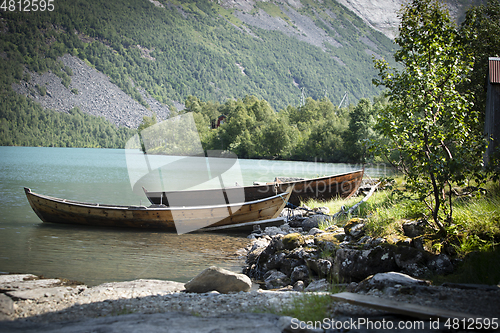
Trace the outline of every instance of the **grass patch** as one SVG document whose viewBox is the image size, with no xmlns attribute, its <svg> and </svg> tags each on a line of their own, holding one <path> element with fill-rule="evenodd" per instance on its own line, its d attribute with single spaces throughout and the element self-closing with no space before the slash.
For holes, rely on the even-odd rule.
<svg viewBox="0 0 500 333">
<path fill-rule="evenodd" d="M 234 15 L 234 9 L 226 9 L 220 6 L 219 6 L 216 8 L 219 14 L 228 20 L 228 21 L 237 26 L 240 27 L 243 25 L 243 22 L 235 16 Z"/>
<path fill-rule="evenodd" d="M 402 234 L 401 224 L 408 219 L 415 219 L 424 217 L 425 206 L 414 197 L 407 196 L 402 184 L 402 179 L 399 179 L 395 184 L 388 189 L 376 192 L 365 202 L 360 205 L 350 215 L 344 214 L 331 222 L 338 226 L 344 226 L 347 221 L 354 217 L 366 218 L 367 222 L 366 228 L 367 234 L 373 237 L 382 237 L 394 234 Z M 314 200 L 310 200 L 304 203 L 311 208 L 322 207 L 328 207 L 332 216 L 343 208 L 347 210 L 362 200 L 363 196 L 346 199 L 337 199 L 325 202 L 321 202 Z M 329 225 L 323 225 L 324 229 Z"/>
<path fill-rule="evenodd" d="M 461 228 L 463 232 L 476 235 L 483 239 L 491 239 L 500 236 L 500 186 L 497 184 L 489 184 L 486 190 L 486 194 L 479 193 L 474 197 L 467 196 L 456 200 L 454 207 L 454 223 Z"/>
<path fill-rule="evenodd" d="M 500 196 L 500 184 L 489 183 L 483 191 L 475 191 L 466 195 L 455 196 L 453 204 L 453 224 L 448 227 L 448 239 L 444 240 L 437 239 L 432 242 L 442 242 L 446 241 L 452 243 L 459 257 L 463 258 L 468 254 L 475 251 L 488 252 L 500 244 Z M 402 224 L 409 220 L 425 218 L 433 225 L 432 218 L 426 216 L 429 212 L 424 204 L 416 197 L 411 195 L 406 191 L 402 179 L 397 179 L 396 183 L 390 188 L 375 193 L 368 201 L 363 203 L 350 215 L 344 215 L 329 223 L 342 227 L 351 217 L 360 217 L 366 219 L 366 234 L 375 237 L 383 237 L 391 235 L 398 235 L 403 236 Z M 310 208 L 324 206 L 329 208 L 332 215 L 341 210 L 343 206 L 347 209 L 360 201 L 363 197 L 358 197 L 345 200 L 339 199 L 326 202 L 310 200 L 305 203 Z M 323 224 L 321 228 L 327 228 L 329 224 Z"/>
<path fill-rule="evenodd" d="M 255 6 L 263 10 L 268 14 L 273 17 L 279 17 L 286 21 L 286 22 L 290 24 L 290 20 L 288 16 L 285 14 L 283 12 L 278 6 L 273 3 L 267 2 L 256 2 Z"/>
<path fill-rule="evenodd" d="M 301 295 L 294 297 L 291 303 L 283 306 L 279 308 L 275 307 L 271 307 L 257 310 L 254 312 L 263 313 L 269 313 L 281 316 L 289 316 L 304 321 L 322 321 L 323 319 L 328 317 L 330 305 L 331 305 L 333 301 L 330 296 L 330 294 L 301 294 Z"/>
</svg>

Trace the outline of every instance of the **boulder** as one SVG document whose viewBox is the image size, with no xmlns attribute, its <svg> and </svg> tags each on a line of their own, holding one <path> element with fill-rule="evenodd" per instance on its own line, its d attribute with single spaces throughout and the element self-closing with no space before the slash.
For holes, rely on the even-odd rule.
<svg viewBox="0 0 500 333">
<path fill-rule="evenodd" d="M 0 322 L 1 320 L 5 320 L 7 319 L 9 315 L 13 314 L 15 311 L 14 305 L 14 301 L 11 298 L 4 294 L 0 294 Z"/>
<path fill-rule="evenodd" d="M 317 215 L 313 215 L 302 222 L 302 228 L 304 231 L 308 231 L 312 229 L 313 228 L 317 228 L 322 224 L 326 225 L 330 223 L 331 219 L 331 217 L 327 215 L 323 215 L 319 214 Z"/>
<path fill-rule="evenodd" d="M 293 289 L 295 291 L 304 291 L 305 287 L 305 283 L 302 281 L 300 280 L 295 283 L 294 282 Z"/>
<path fill-rule="evenodd" d="M 419 220 L 417 221 L 413 220 L 415 221 L 404 222 L 402 226 L 404 233 L 405 236 L 412 238 L 418 237 L 424 234 L 425 232 L 425 227 L 428 223 L 424 220 Z"/>
<path fill-rule="evenodd" d="M 252 283 L 249 277 L 245 275 L 232 272 L 215 266 L 211 266 L 184 285 L 187 292 L 202 293 L 216 290 L 221 293 L 248 291 L 251 289 Z"/>
<path fill-rule="evenodd" d="M 305 261 L 302 259 L 293 258 L 289 257 L 286 257 L 282 260 L 280 268 L 281 272 L 282 272 L 288 276 L 290 276 L 293 271 L 295 267 L 305 264 Z"/>
<path fill-rule="evenodd" d="M 399 246 L 395 248 L 395 252 L 394 256 L 396 264 L 400 269 L 404 273 L 408 274 L 412 276 L 424 276 L 428 274 L 429 270 L 425 265 L 427 261 L 428 254 L 425 252 L 413 247 L 407 246 Z"/>
<path fill-rule="evenodd" d="M 267 272 L 264 276 L 264 282 L 267 289 L 275 289 L 280 288 L 286 286 L 290 284 L 290 280 L 287 275 L 279 271 L 274 269 Z"/>
<path fill-rule="evenodd" d="M 287 208 L 284 208 L 280 215 L 280 216 L 284 217 L 288 217 L 293 219 L 297 217 L 302 217 L 305 213 L 305 211 L 303 210 Z"/>
<path fill-rule="evenodd" d="M 322 233 L 324 233 L 324 231 L 320 229 L 316 228 L 313 228 L 309 230 L 308 235 L 316 235 Z"/>
<path fill-rule="evenodd" d="M 327 207 L 317 207 L 312 209 L 315 213 L 319 214 L 328 215 L 330 213 L 330 209 Z"/>
<path fill-rule="evenodd" d="M 298 228 L 302 229 L 302 222 L 307 218 L 305 218 L 301 216 L 294 216 L 293 218 L 288 221 L 290 227 L 294 228 Z"/>
<path fill-rule="evenodd" d="M 274 269 L 280 269 L 282 263 L 286 256 L 285 253 L 281 252 L 280 253 L 272 254 L 268 259 L 263 265 L 263 269 L 267 271 Z"/>
<path fill-rule="evenodd" d="M 332 272 L 333 264 L 333 259 L 331 258 L 322 258 L 316 259 L 312 258 L 308 260 L 306 260 L 306 262 L 311 271 L 313 272 L 321 278 L 327 277 L 331 276 Z"/>
<path fill-rule="evenodd" d="M 331 287 L 331 286 L 326 279 L 321 279 L 320 280 L 312 281 L 304 290 L 305 292 L 309 292 L 328 291 Z"/>
<path fill-rule="evenodd" d="M 257 262 L 262 252 L 266 249 L 270 242 L 270 237 L 263 237 L 254 241 L 249 251 L 248 251 L 246 260 L 247 264 L 252 264 Z"/>
<path fill-rule="evenodd" d="M 304 237 L 301 234 L 297 233 L 292 233 L 287 235 L 282 238 L 282 242 L 285 249 L 292 250 L 295 248 L 299 247 L 304 245 L 305 243 Z"/>
<path fill-rule="evenodd" d="M 450 259 L 447 255 L 440 253 L 442 254 L 440 254 L 429 259 L 428 264 L 427 262 L 427 267 L 436 274 L 441 275 L 451 274 L 452 273 L 454 269 L 453 264 Z"/>
<path fill-rule="evenodd" d="M 336 251 L 333 269 L 333 274 L 337 277 L 339 281 L 347 283 L 352 282 L 356 282 L 364 280 L 368 276 L 383 272 L 394 271 L 398 268 L 395 262 L 393 251 L 388 247 L 377 246 L 375 248 L 367 250 L 361 250 L 340 248 Z"/>
<path fill-rule="evenodd" d="M 329 232 L 325 232 L 327 233 L 322 233 L 314 236 L 314 243 L 323 251 L 334 253 L 337 248 L 338 248 L 340 243 L 344 240 L 345 234 L 342 232 L 337 233 Z"/>
<path fill-rule="evenodd" d="M 298 281 L 302 281 L 306 282 L 308 281 L 310 277 L 310 273 L 308 267 L 305 265 L 300 265 L 295 267 L 294 267 L 290 275 L 291 282 L 294 283 Z"/>
<path fill-rule="evenodd" d="M 378 273 L 374 275 L 369 277 L 358 284 L 355 291 L 367 291 L 373 289 L 383 290 L 389 287 L 400 286 L 425 286 L 430 285 L 430 282 L 425 280 L 417 279 L 405 274 L 397 272 L 388 272 L 384 273 Z"/>
<path fill-rule="evenodd" d="M 348 221 L 344 227 L 345 234 L 350 236 L 354 239 L 360 239 L 363 235 L 364 237 L 365 229 L 365 224 L 363 219 L 357 218 L 353 218 Z"/>
</svg>

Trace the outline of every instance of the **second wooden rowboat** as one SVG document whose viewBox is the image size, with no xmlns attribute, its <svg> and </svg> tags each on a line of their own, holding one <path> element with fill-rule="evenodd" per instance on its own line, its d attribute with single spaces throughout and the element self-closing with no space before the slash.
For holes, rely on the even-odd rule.
<svg viewBox="0 0 500 333">
<path fill-rule="evenodd" d="M 228 197 L 236 196 L 243 189 L 246 202 L 258 200 L 284 192 L 293 185 L 293 191 L 289 199 L 290 203 L 296 206 L 300 205 L 301 201 L 305 201 L 309 199 L 328 200 L 337 197 L 347 198 L 354 194 L 361 184 L 364 172 L 362 169 L 357 171 L 334 175 L 310 179 L 277 183 L 275 182 L 262 185 L 256 185 L 241 187 L 228 187 L 223 189 L 226 193 Z M 184 206 L 197 205 L 208 205 L 212 204 L 218 200 L 215 194 L 221 192 L 221 189 L 190 190 L 184 191 L 152 192 L 143 189 L 146 195 L 151 203 L 169 205 L 169 197 L 175 197 L 175 202 L 183 202 Z"/>
<path fill-rule="evenodd" d="M 212 227 L 271 219 L 277 218 L 285 206 L 290 196 L 290 191 L 262 199 L 248 202 L 222 205 L 179 207 L 169 207 L 154 205 L 149 207 L 141 206 L 131 206 L 107 205 L 74 201 L 34 193 L 28 188 L 24 188 L 28 200 L 33 210 L 43 222 L 112 227 L 121 227 L 163 229 L 177 229 L 177 233 L 184 233 L 208 227 Z"/>
</svg>

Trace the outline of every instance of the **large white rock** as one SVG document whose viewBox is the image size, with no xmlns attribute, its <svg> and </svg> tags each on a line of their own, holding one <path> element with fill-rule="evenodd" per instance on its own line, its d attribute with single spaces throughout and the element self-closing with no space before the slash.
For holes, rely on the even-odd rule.
<svg viewBox="0 0 500 333">
<path fill-rule="evenodd" d="M 203 271 L 187 283 L 184 285 L 187 292 L 202 293 L 216 291 L 223 293 L 246 291 L 250 291 L 252 284 L 251 280 L 247 275 L 232 272 L 215 266 L 211 266 Z"/>
<path fill-rule="evenodd" d="M 396 272 L 387 272 L 385 273 L 378 273 L 365 279 L 364 281 L 360 282 L 356 290 L 357 291 L 363 290 L 367 291 L 373 288 L 383 290 L 389 287 L 400 286 L 410 286 L 408 287 L 423 285 L 423 286 L 431 284 L 430 282 L 425 280 L 418 279 L 402 273 Z"/>
</svg>

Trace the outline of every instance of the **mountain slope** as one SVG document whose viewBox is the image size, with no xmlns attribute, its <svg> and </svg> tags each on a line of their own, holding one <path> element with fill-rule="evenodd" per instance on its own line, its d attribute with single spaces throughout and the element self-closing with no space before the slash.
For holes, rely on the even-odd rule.
<svg viewBox="0 0 500 333">
<path fill-rule="evenodd" d="M 390 59 L 394 47 L 390 39 L 366 25 L 360 18 L 333 0 L 315 1 L 310 0 L 279 2 L 234 3 L 233 7 L 223 2 L 219 5 L 208 1 L 124 0 L 82 0 L 76 1 L 58 0 L 54 12 L 2 12 L 0 24 L 0 52 L 10 70 L 3 73 L 4 90 L 12 87 L 32 98 L 37 94 L 28 94 L 29 78 L 28 73 L 43 73 L 48 70 L 61 79 L 60 96 L 49 96 L 44 99 L 55 98 L 45 106 L 64 111 L 67 99 L 77 99 L 85 112 L 106 116 L 106 112 L 116 114 L 107 118 L 115 123 L 134 127 L 145 113 L 153 111 L 152 105 L 157 103 L 149 96 L 164 104 L 155 111 L 161 113 L 192 94 L 202 99 L 223 102 L 229 98 L 240 98 L 246 95 L 255 95 L 268 101 L 276 110 L 300 103 L 301 94 L 317 99 L 327 96 L 335 103 L 339 103 L 346 91 L 352 103 L 363 97 L 371 97 L 381 92 L 370 83 L 375 74 L 371 57 Z M 84 95 L 75 78 L 73 83 L 61 57 L 68 53 L 82 60 L 107 76 L 109 81 L 140 103 L 141 107 L 116 104 L 114 108 L 103 108 L 102 99 L 114 104 L 112 96 L 93 94 Z M 80 95 L 70 94 L 72 89 L 78 90 Z M 57 99 L 64 101 L 58 109 Z M 130 108 L 140 110 L 133 113 Z"/>
<path fill-rule="evenodd" d="M 406 1 L 404 0 L 337 0 L 343 5 L 361 18 L 372 28 L 385 34 L 389 38 L 394 39 L 398 32 L 398 26 L 400 21 L 398 17 L 398 12 Z M 454 17 L 457 22 L 461 22 L 467 9 L 473 5 L 485 4 L 487 2 L 483 0 L 444 0 L 444 2 L 448 8 L 452 17 Z"/>
<path fill-rule="evenodd" d="M 161 119 L 166 119 L 169 115 L 169 109 L 143 93 L 143 98 L 147 99 L 150 110 L 126 94 L 115 85 L 109 81 L 108 77 L 89 66 L 78 58 L 67 54 L 60 58 L 64 65 L 71 69 L 72 73 L 70 86 L 66 88 L 55 74 L 47 72 L 43 74 L 31 73 L 31 81 L 12 85 L 15 92 L 29 97 L 38 102 L 45 108 L 63 112 L 77 107 L 83 112 L 96 116 L 102 116 L 114 124 L 131 128 L 137 128 L 143 116 L 150 116 L 152 110 Z M 45 86 L 44 93 L 40 93 L 40 86 Z"/>
</svg>

